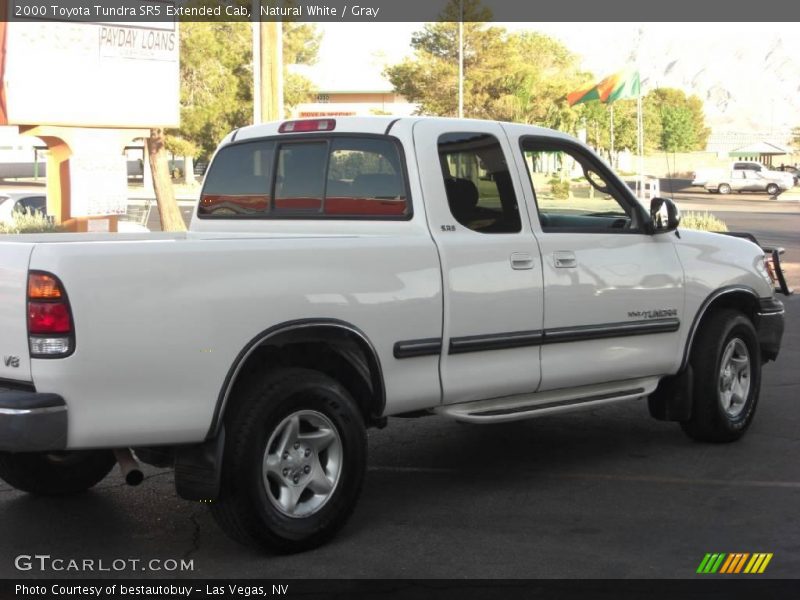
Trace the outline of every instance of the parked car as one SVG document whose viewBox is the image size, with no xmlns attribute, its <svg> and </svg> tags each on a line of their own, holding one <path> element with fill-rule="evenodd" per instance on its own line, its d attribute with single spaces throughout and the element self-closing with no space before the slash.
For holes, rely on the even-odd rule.
<svg viewBox="0 0 800 600">
<path fill-rule="evenodd" d="M 783 172 L 789 173 L 793 176 L 794 180 L 794 185 L 797 186 L 800 181 L 800 170 L 798 167 L 789 165 L 782 165 L 776 170 Z"/>
<path fill-rule="evenodd" d="M 765 192 L 773 196 L 792 188 L 794 184 L 794 177 L 789 173 L 771 170 L 761 163 L 750 161 L 734 161 L 728 169 L 700 169 L 696 171 L 692 185 L 702 186 L 710 192 L 716 192 L 728 194 L 734 191 L 742 191 Z"/>
<path fill-rule="evenodd" d="M 0 239 L 0 434 L 0 477 L 13 487 L 35 494 L 71 494 L 94 486 L 118 462 L 129 484 L 142 480 L 135 460 L 174 468 L 177 494 L 208 505 L 221 528 L 235 540 L 282 551 L 302 551 L 327 541 L 352 513 L 367 470 L 367 427 L 386 427 L 388 416 L 420 417 L 433 414 L 477 424 L 506 422 L 646 398 L 652 417 L 678 422 L 687 435 L 702 442 L 730 442 L 740 438 L 755 418 L 763 363 L 778 357 L 785 312 L 774 291 L 782 276 L 779 254 L 736 236 L 681 229 L 679 211 L 670 199 L 654 198 L 647 208 L 589 147 L 562 133 L 528 125 L 440 118 L 351 117 L 289 121 L 244 127 L 226 136 L 213 158 L 188 232 L 148 234 L 133 239 L 111 234 L 25 235 Z"/>
<path fill-rule="evenodd" d="M 732 163 L 732 171 L 742 170 L 759 173 L 767 179 L 781 179 L 784 183 L 787 190 L 794 186 L 794 179 L 793 175 L 773 169 L 761 163 L 754 161 L 736 161 Z"/>
<path fill-rule="evenodd" d="M 753 170 L 733 170 L 724 177 L 709 179 L 704 186 L 707 191 L 723 194 L 729 194 L 733 191 L 740 192 L 765 192 L 771 196 L 775 196 L 793 187 L 784 177 L 776 177 L 772 174 Z"/>
<path fill-rule="evenodd" d="M 8 191 L 0 193 L 0 223 L 12 223 L 15 214 L 28 214 L 39 213 L 47 216 L 46 195 L 40 193 L 27 191 Z M 123 233 L 138 233 L 149 232 L 149 229 L 143 224 L 123 219 L 118 220 L 118 232 Z"/>
<path fill-rule="evenodd" d="M 46 196 L 40 193 L 28 191 L 4 191 L 0 193 L 0 223 L 11 223 L 16 214 L 30 214 L 37 213 L 46 214 Z"/>
</svg>

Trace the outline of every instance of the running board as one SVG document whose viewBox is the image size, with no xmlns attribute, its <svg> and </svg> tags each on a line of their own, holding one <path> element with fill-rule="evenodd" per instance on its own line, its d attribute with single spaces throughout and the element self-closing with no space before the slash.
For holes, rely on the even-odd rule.
<svg viewBox="0 0 800 600">
<path fill-rule="evenodd" d="M 646 378 L 577 388 L 561 389 L 529 394 L 447 405 L 435 409 L 436 413 L 465 422 L 479 423 L 502 422 L 521 420 L 538 416 L 592 408 L 617 402 L 642 398 L 653 392 L 658 384 L 658 377 Z"/>
</svg>

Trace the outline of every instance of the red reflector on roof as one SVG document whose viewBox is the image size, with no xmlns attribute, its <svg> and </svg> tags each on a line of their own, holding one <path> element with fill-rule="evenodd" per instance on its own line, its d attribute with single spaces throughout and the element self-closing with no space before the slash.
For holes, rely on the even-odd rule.
<svg viewBox="0 0 800 600">
<path fill-rule="evenodd" d="M 279 128 L 279 133 L 319 132 L 320 131 L 331 131 L 335 129 L 336 122 L 335 119 L 309 119 L 305 120 L 287 121 L 281 124 Z"/>
</svg>

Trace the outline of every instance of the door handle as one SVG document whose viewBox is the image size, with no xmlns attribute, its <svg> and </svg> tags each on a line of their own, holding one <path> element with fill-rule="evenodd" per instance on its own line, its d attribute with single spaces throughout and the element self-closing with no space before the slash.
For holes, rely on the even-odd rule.
<svg viewBox="0 0 800 600">
<path fill-rule="evenodd" d="M 556 268 L 573 268 L 577 266 L 577 260 L 573 251 L 556 251 L 553 255 L 554 259 L 554 263 Z"/>
<path fill-rule="evenodd" d="M 534 261 L 531 255 L 527 253 L 522 253 L 516 252 L 511 254 L 510 261 L 512 269 L 517 270 L 528 270 L 534 268 Z"/>
</svg>

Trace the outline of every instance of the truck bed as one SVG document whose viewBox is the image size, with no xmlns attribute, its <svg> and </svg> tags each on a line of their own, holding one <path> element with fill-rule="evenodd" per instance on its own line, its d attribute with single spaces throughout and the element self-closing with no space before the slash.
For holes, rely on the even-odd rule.
<svg viewBox="0 0 800 600">
<path fill-rule="evenodd" d="M 355 242 L 352 235 L 311 235 L 195 233 L 19 235 L 0 241 L 0 328 L 3 332 L 2 354 L 20 356 L 20 366 L 15 369 L 0 362 L 0 379 L 32 382 L 38 392 L 57 392 L 68 402 L 70 415 L 69 448 L 192 442 L 204 440 L 229 367 L 255 334 L 282 322 L 315 318 L 339 320 L 353 324 L 386 347 L 379 348 L 380 355 L 391 355 L 391 344 L 398 339 L 440 335 L 442 324 L 441 278 L 436 250 L 424 231 L 404 222 L 404 235 L 365 237 Z M 76 332 L 75 353 L 60 360 L 28 359 L 25 298 L 27 269 L 57 273 L 69 298 Z M 386 375 L 386 385 L 400 411 L 438 403 L 439 385 L 436 361 L 404 361 Z M 153 418 L 153 406 L 159 406 L 158 419 Z"/>
</svg>

